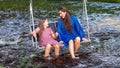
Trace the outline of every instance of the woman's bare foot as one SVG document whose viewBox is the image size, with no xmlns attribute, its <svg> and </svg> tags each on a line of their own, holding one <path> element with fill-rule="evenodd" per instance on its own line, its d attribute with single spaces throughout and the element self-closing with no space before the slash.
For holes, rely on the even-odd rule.
<svg viewBox="0 0 120 68">
<path fill-rule="evenodd" d="M 88 40 L 89 39 L 83 38 L 82 37 L 83 42 L 87 42 Z"/>
</svg>

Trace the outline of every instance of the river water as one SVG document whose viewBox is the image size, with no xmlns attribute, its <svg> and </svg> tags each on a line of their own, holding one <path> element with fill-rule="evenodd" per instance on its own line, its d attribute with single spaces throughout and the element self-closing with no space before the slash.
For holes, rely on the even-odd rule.
<svg viewBox="0 0 120 68">
<path fill-rule="evenodd" d="M 62 59 L 59 59 L 61 62 L 58 63 L 58 60 L 56 61 L 51 61 L 47 63 L 43 61 L 39 61 L 38 64 L 42 64 L 37 66 L 41 66 L 49 68 L 49 64 L 52 67 L 57 67 L 55 66 L 62 67 L 62 66 L 65 68 L 88 68 L 119 68 L 120 66 L 120 43 L 119 45 L 120 39 L 120 10 L 119 6 L 120 7 L 119 3 L 108 3 L 94 2 L 90 2 L 87 4 L 88 8 L 88 21 L 90 29 L 89 28 L 91 43 L 85 44 L 83 43 L 78 53 L 81 58 L 82 59 L 72 62 L 74 61 L 70 61 L 63 59 L 63 58 L 64 53 L 61 53 L 61 55 Z M 38 56 L 41 50 L 34 48 L 36 47 L 32 47 L 32 43 L 30 38 L 29 35 L 30 30 L 29 27 L 31 25 L 29 10 L 23 12 L 21 11 L 14 11 L 10 10 L 8 11 L 4 11 L 0 10 L 0 64 L 5 67 L 14 67 L 14 66 L 19 67 L 19 64 L 22 64 L 18 62 L 15 60 L 19 60 L 18 58 L 22 56 L 28 59 L 23 62 L 27 61 L 30 56 L 37 53 Z M 83 13 L 82 15 L 83 10 L 78 8 L 78 10 L 70 10 L 78 19 L 83 27 L 87 35 L 87 23 L 83 22 L 82 19 Z M 45 17 L 49 16 L 49 13 L 53 14 L 54 12 L 57 13 L 57 10 L 53 11 L 44 10 L 36 9 L 34 11 L 34 16 L 35 24 L 37 24 L 39 19 L 40 18 L 36 16 L 37 13 L 42 12 L 41 16 Z M 59 17 L 57 16 L 59 15 L 53 15 L 53 18 L 48 17 L 48 21 L 53 23 L 56 22 Z M 73 6 L 78 6 L 82 5 L 82 3 L 70 2 L 69 3 Z M 30 62 L 29 61 L 28 66 L 34 67 L 34 65 L 30 64 Z M 62 51 L 65 51 L 66 48 L 63 47 Z M 64 62 L 64 61 L 68 61 L 69 62 Z M 41 57 L 36 56 L 39 58 Z M 24 63 L 23 66 L 25 67 Z M 65 59 L 66 57 L 66 56 L 64 57 Z M 59 64 L 54 64 L 57 63 Z M 48 15 L 47 13 L 48 11 Z"/>
</svg>

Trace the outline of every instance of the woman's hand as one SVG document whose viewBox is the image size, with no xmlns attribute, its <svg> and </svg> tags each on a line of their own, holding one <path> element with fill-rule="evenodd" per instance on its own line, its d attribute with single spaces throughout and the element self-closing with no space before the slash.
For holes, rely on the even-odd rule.
<svg viewBox="0 0 120 68">
<path fill-rule="evenodd" d="M 63 41 L 59 41 L 60 45 L 61 44 L 65 43 Z"/>
<path fill-rule="evenodd" d="M 89 40 L 85 38 L 82 38 L 83 42 L 89 42 Z"/>
</svg>

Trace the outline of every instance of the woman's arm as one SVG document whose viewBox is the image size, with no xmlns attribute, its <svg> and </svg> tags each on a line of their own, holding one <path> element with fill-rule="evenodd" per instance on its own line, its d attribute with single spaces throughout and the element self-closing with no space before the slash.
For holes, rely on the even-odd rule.
<svg viewBox="0 0 120 68">
<path fill-rule="evenodd" d="M 79 34 L 81 38 L 84 38 L 85 36 L 85 34 L 82 27 L 79 22 L 77 18 L 75 16 L 74 18 L 75 24 L 74 22 L 76 30 L 78 34 Z"/>
<path fill-rule="evenodd" d="M 77 32 L 79 33 L 82 39 L 80 39 L 84 42 L 88 42 L 88 39 L 85 38 L 85 32 L 84 32 L 82 27 L 79 22 L 77 18 L 75 17 L 76 24 L 75 22 L 75 24 Z"/>
</svg>

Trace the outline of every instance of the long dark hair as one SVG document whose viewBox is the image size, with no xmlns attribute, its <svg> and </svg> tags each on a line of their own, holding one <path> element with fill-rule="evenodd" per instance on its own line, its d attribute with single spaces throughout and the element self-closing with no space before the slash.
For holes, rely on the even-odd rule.
<svg viewBox="0 0 120 68">
<path fill-rule="evenodd" d="M 72 24 L 70 18 L 70 14 L 67 8 L 63 7 L 61 7 L 60 6 L 59 11 L 66 12 L 66 15 L 64 19 L 62 18 L 61 18 L 65 27 L 68 32 L 72 33 Z"/>
<path fill-rule="evenodd" d="M 46 18 L 41 18 L 43 19 L 40 19 L 37 27 L 41 28 L 40 29 L 39 36 L 41 38 L 42 33 L 44 29 L 44 25 L 43 25 L 45 22 Z"/>
</svg>

